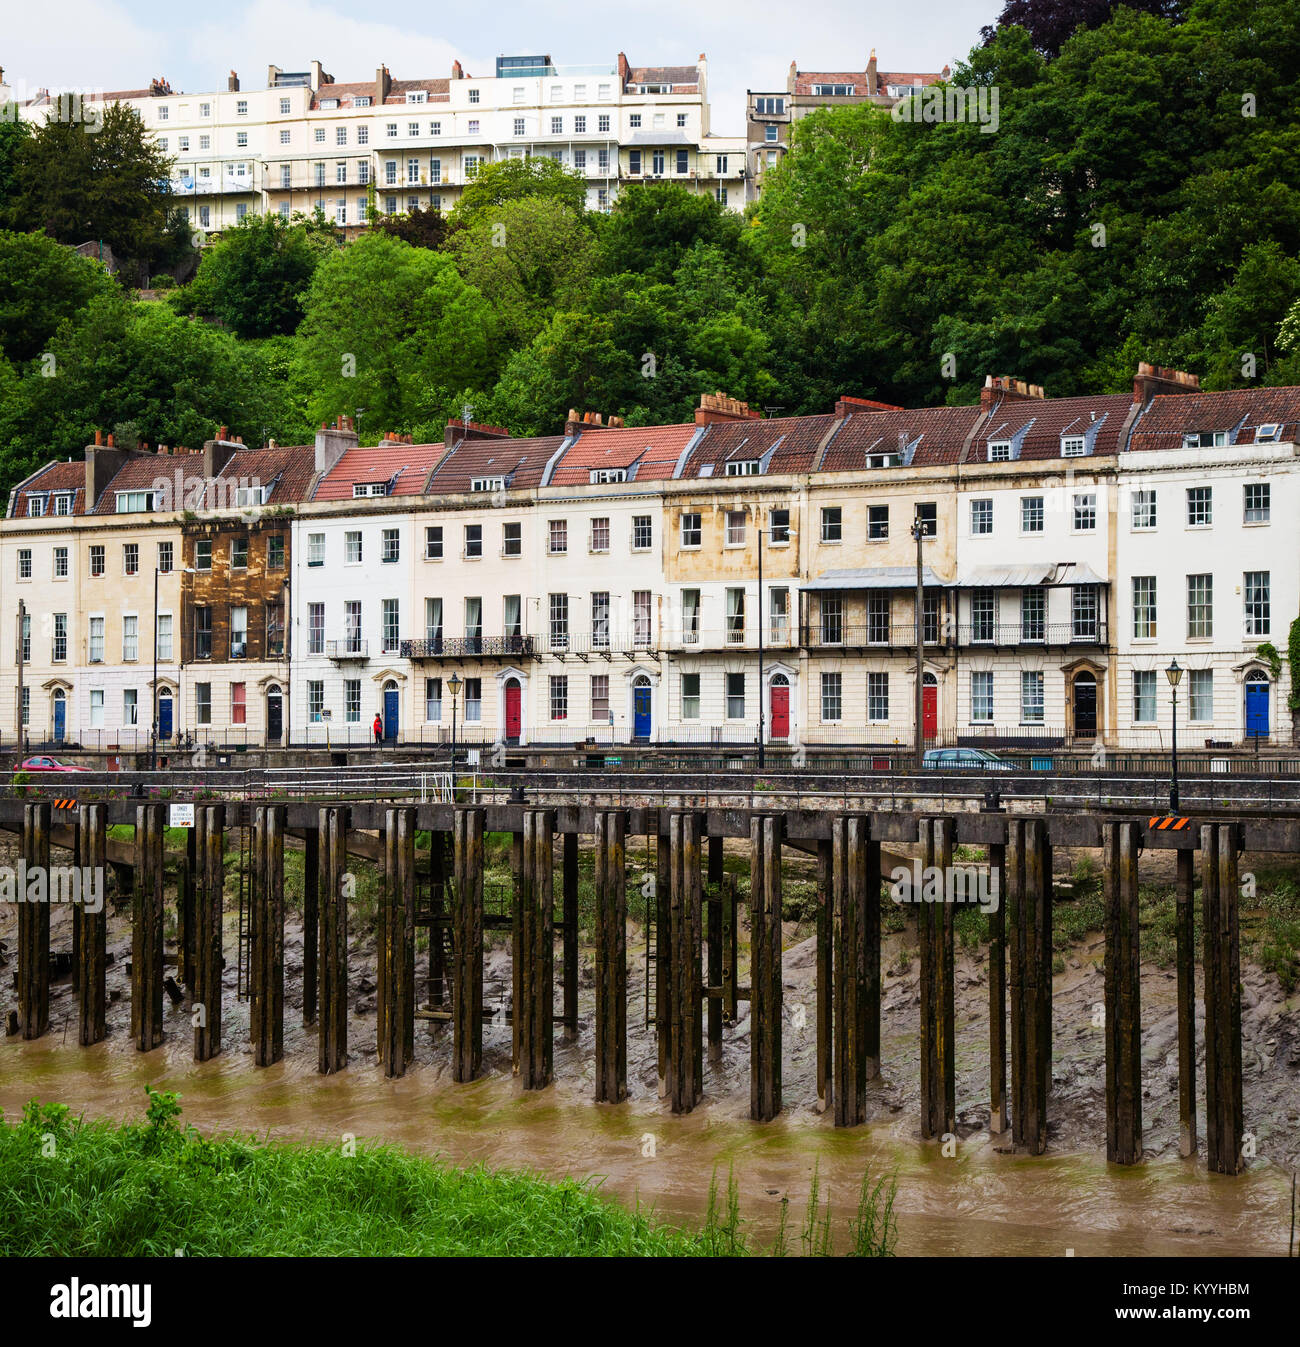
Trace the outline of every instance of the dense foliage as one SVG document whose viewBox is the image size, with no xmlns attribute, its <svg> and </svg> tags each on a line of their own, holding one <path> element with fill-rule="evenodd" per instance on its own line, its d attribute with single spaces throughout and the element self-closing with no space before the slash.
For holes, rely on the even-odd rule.
<svg viewBox="0 0 1300 1347">
<path fill-rule="evenodd" d="M 904 120 L 869 106 L 826 109 L 796 124 L 791 154 L 768 174 L 762 199 L 742 216 L 668 182 L 626 187 L 608 215 L 586 211 L 582 183 L 547 158 L 487 164 L 447 218 L 428 211 L 385 221 L 347 244 L 322 220 L 250 220 L 205 249 L 196 276 L 161 303 L 142 303 L 39 235 L 74 243 L 126 182 L 120 248 L 165 269 L 175 227 L 168 204 L 139 191 L 145 151 L 123 110 L 108 109 L 128 170 L 79 145 L 66 164 L 56 156 L 69 130 L 27 132 L 0 120 L 0 218 L 12 232 L 0 234 L 0 483 L 51 457 L 76 454 L 96 426 L 166 443 L 195 442 L 221 422 L 249 441 L 303 442 L 323 417 L 360 411 L 365 439 L 390 431 L 433 437 L 464 407 L 517 433 L 555 433 L 571 406 L 644 424 L 689 418 L 702 392 L 719 391 L 788 413 L 826 410 L 842 392 L 906 404 L 970 401 L 987 373 L 1019 375 L 1058 395 L 1127 389 L 1139 358 L 1191 369 L 1210 387 L 1300 381 L 1300 33 L 1290 0 L 1200 0 L 1086 4 L 1012 0 L 951 82 L 984 92 L 984 122 Z"/>
</svg>

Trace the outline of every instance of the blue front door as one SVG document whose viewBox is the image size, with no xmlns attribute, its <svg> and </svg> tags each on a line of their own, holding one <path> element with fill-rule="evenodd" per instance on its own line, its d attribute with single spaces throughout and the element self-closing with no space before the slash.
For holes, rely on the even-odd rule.
<svg viewBox="0 0 1300 1347">
<path fill-rule="evenodd" d="M 173 702 L 171 696 L 161 696 L 159 702 L 158 729 L 158 736 L 160 740 L 168 740 L 172 737 L 173 721 Z"/>
<path fill-rule="evenodd" d="M 647 684 L 636 684 L 634 688 L 634 737 L 639 738 L 649 738 L 651 734 L 651 687 Z"/>
<path fill-rule="evenodd" d="M 1265 682 L 1253 682 L 1246 685 L 1246 733 L 1248 737 L 1266 737 L 1270 734 L 1269 685 Z"/>
<path fill-rule="evenodd" d="M 384 735 L 387 740 L 396 741 L 399 727 L 398 712 L 398 691 L 394 689 L 384 689 Z"/>
<path fill-rule="evenodd" d="M 55 699 L 53 705 L 53 715 L 54 723 L 53 736 L 56 741 L 61 741 L 65 738 L 66 715 L 66 699 L 61 697 Z"/>
</svg>

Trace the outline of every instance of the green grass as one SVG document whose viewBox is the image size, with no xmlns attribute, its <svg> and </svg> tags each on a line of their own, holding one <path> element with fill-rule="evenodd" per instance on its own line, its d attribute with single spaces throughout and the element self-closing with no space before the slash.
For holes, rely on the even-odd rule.
<svg viewBox="0 0 1300 1347">
<path fill-rule="evenodd" d="M 384 1146 L 260 1144 L 253 1138 L 206 1139 L 180 1123 L 178 1096 L 146 1088 L 149 1102 L 143 1125 L 73 1119 L 65 1105 L 30 1102 L 17 1125 L 0 1125 L 0 1255 L 5 1256 L 278 1256 L 439 1255 L 715 1256 L 754 1253 L 743 1231 L 733 1175 L 723 1210 L 715 1182 L 703 1230 L 681 1231 L 601 1199 L 594 1183 L 454 1167 Z M 850 1222 L 851 1253 L 888 1257 L 897 1243 L 893 1182 L 864 1178 L 856 1220 Z M 830 1252 L 828 1209 L 815 1251 Z"/>
</svg>

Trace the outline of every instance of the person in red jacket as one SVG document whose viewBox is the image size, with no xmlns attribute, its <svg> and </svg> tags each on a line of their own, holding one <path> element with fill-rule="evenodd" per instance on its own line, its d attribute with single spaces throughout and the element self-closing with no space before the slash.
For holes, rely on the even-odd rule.
<svg viewBox="0 0 1300 1347">
<path fill-rule="evenodd" d="M 381 719 L 377 712 L 373 724 L 373 729 L 374 739 L 376 746 L 381 745 L 383 738 L 383 727 Z"/>
</svg>

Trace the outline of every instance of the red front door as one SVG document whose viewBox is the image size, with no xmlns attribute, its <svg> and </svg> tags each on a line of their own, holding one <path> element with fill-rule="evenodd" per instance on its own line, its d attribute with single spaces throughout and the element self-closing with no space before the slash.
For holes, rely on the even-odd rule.
<svg viewBox="0 0 1300 1347">
<path fill-rule="evenodd" d="M 518 740 L 521 733 L 521 687 L 517 681 L 512 680 L 506 683 L 505 694 L 505 732 L 507 739 Z"/>
<path fill-rule="evenodd" d="M 937 687 L 933 685 L 923 685 L 922 692 L 923 736 L 928 739 L 934 739 L 937 735 Z"/>
<path fill-rule="evenodd" d="M 789 687 L 785 685 L 772 685 L 770 695 L 770 733 L 772 739 L 787 739 L 789 735 Z"/>
</svg>

